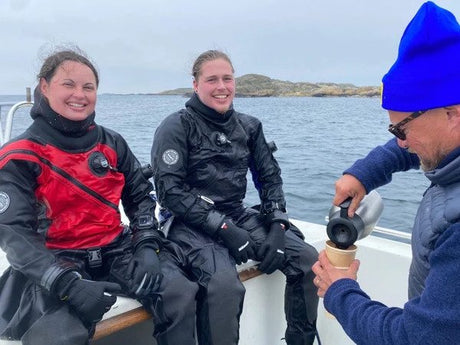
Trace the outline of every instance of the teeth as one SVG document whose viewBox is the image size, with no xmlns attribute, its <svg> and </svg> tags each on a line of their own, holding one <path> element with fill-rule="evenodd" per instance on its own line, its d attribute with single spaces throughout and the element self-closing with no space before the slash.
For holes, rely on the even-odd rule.
<svg viewBox="0 0 460 345">
<path fill-rule="evenodd" d="M 228 97 L 225 95 L 215 95 L 217 96 L 213 96 L 220 99 L 224 99 Z"/>
<path fill-rule="evenodd" d="M 73 103 L 69 103 L 70 106 L 75 107 L 84 107 L 84 105 L 82 104 Z"/>
</svg>

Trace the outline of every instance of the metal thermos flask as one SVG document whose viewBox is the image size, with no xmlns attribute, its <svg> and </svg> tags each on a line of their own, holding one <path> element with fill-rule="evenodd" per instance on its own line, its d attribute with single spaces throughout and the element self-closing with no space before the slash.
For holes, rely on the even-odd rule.
<svg viewBox="0 0 460 345">
<path fill-rule="evenodd" d="M 367 236 L 371 233 L 379 219 L 383 210 L 383 202 L 379 193 L 375 191 L 372 191 L 363 198 L 353 217 L 349 218 L 347 213 L 351 202 L 351 197 L 345 201 L 338 207 L 333 205 L 329 212 L 329 221 L 327 225 L 327 234 L 329 238 L 338 248 L 345 249 L 354 244 L 354 242 Z"/>
</svg>

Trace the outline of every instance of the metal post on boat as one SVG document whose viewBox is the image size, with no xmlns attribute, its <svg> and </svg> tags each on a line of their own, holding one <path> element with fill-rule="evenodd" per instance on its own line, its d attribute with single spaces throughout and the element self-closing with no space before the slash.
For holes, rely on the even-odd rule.
<svg viewBox="0 0 460 345">
<path fill-rule="evenodd" d="M 10 140 L 11 136 L 13 122 L 13 118 L 15 113 L 19 108 L 27 106 L 32 106 L 33 104 L 31 97 L 31 94 L 30 87 L 26 87 L 26 101 L 19 102 L 15 104 L 10 108 L 6 118 L 5 124 L 5 128 L 2 136 L 0 137 L 1 141 L 1 145 Z"/>
</svg>

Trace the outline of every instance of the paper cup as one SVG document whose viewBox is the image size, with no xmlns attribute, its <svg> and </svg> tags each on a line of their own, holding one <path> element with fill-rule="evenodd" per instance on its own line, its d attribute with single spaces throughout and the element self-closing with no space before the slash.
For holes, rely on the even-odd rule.
<svg viewBox="0 0 460 345">
<path fill-rule="evenodd" d="M 332 265 L 339 269 L 344 269 L 344 270 L 348 269 L 352 262 L 355 258 L 357 249 L 357 245 L 352 245 L 346 249 L 339 249 L 332 241 L 328 240 L 326 243 L 326 254 L 328 258 Z M 336 319 L 333 315 L 326 311 L 326 317 L 332 319 Z"/>
<path fill-rule="evenodd" d="M 357 249 L 357 245 L 352 245 L 346 249 L 340 249 L 331 241 L 329 239 L 326 243 L 326 254 L 331 264 L 340 269 L 348 269 L 351 263 L 355 258 Z"/>
</svg>

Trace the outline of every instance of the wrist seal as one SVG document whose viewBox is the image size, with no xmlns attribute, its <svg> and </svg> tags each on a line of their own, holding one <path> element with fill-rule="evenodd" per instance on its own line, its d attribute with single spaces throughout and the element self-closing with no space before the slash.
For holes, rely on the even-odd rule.
<svg viewBox="0 0 460 345">
<path fill-rule="evenodd" d="M 274 209 L 271 213 L 265 214 L 265 223 L 269 225 L 275 222 L 279 222 L 285 226 L 285 230 L 288 230 L 290 226 L 289 219 L 287 213 L 283 212 L 278 209 Z"/>
<path fill-rule="evenodd" d="M 156 251 L 160 250 L 161 246 L 161 241 L 158 234 L 154 231 L 150 230 L 144 230 L 140 231 L 136 231 L 133 235 L 132 240 L 132 245 L 134 249 L 135 250 L 142 245 L 149 244 L 149 246 L 153 247 Z"/>
<path fill-rule="evenodd" d="M 210 212 L 209 210 L 206 220 L 204 225 L 203 223 L 203 229 L 208 235 L 212 236 L 216 235 L 216 233 L 224 220 L 225 216 L 219 212 L 215 210 L 211 210 Z"/>
<path fill-rule="evenodd" d="M 70 271 L 76 271 L 77 268 L 75 264 L 65 261 L 61 262 L 57 262 L 51 265 L 45 272 L 41 278 L 40 285 L 48 291 L 53 292 L 55 288 L 56 282 L 66 273 Z"/>
</svg>

